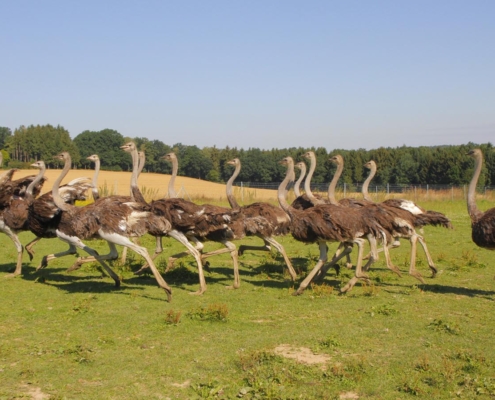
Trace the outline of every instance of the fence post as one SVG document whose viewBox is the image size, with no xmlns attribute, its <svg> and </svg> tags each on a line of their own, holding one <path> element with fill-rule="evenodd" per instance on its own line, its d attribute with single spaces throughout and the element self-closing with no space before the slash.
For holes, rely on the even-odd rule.
<svg viewBox="0 0 495 400">
<path fill-rule="evenodd" d="M 451 199 L 453 203 L 454 197 L 454 186 L 452 186 L 451 191 Z"/>
<path fill-rule="evenodd" d="M 344 199 L 346 196 L 346 184 L 344 181 Z"/>
<path fill-rule="evenodd" d="M 429 186 L 427 183 L 426 188 L 426 196 L 428 199 L 429 190 Z"/>
<path fill-rule="evenodd" d="M 389 194 L 389 183 L 387 183 L 387 194 Z"/>
<path fill-rule="evenodd" d="M 243 182 L 241 182 L 241 202 L 244 203 L 244 193 L 243 186 Z"/>
</svg>

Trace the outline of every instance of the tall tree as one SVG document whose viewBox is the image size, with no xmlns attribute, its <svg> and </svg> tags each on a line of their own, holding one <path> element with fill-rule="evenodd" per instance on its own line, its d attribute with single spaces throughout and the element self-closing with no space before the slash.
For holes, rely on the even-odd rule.
<svg viewBox="0 0 495 400">
<path fill-rule="evenodd" d="M 7 141 L 11 138 L 12 134 L 12 132 L 10 128 L 6 127 L 0 127 L 0 149 L 3 149 L 6 145 Z"/>
<path fill-rule="evenodd" d="M 73 139 L 74 143 L 77 147 L 81 156 L 81 165 L 89 168 L 92 163 L 85 158 L 93 154 L 97 154 L 101 161 L 102 169 L 113 170 L 128 170 L 131 166 L 131 159 L 127 153 L 119 149 L 125 142 L 124 138 L 118 131 L 110 129 L 106 129 L 99 131 L 91 131 L 87 130 L 82 132 Z"/>
</svg>

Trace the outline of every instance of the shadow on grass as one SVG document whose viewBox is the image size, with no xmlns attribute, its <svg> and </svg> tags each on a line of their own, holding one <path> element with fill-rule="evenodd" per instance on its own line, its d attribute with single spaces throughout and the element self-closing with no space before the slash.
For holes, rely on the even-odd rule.
<svg viewBox="0 0 495 400">
<path fill-rule="evenodd" d="M 418 282 L 416 286 L 420 289 L 425 292 L 444 294 L 452 294 L 465 296 L 472 297 L 479 297 L 484 298 L 491 301 L 495 301 L 495 291 L 490 290 L 486 290 L 474 289 L 463 287 L 446 285 L 436 284 L 422 284 Z M 411 288 L 411 284 L 405 284 L 389 283 L 381 282 L 376 284 L 377 287 L 382 287 L 384 291 L 391 292 L 395 292 L 390 288 L 394 287 L 399 288 L 406 290 Z"/>
</svg>

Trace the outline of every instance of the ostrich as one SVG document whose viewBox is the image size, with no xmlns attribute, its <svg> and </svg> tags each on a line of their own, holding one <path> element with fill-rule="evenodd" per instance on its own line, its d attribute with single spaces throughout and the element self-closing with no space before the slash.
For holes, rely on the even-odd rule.
<svg viewBox="0 0 495 400">
<path fill-rule="evenodd" d="M 295 164 L 295 168 L 299 169 L 300 173 L 299 177 L 294 184 L 293 190 L 296 197 L 296 198 L 301 196 L 300 187 L 301 184 L 306 174 L 306 164 L 303 162 L 298 162 Z"/>
<path fill-rule="evenodd" d="M 474 172 L 468 189 L 467 204 L 468 212 L 471 220 L 472 234 L 472 241 L 478 246 L 490 250 L 495 250 L 495 207 L 483 212 L 479 210 L 476 204 L 476 186 L 481 172 L 483 161 L 483 155 L 481 149 L 473 149 L 466 154 L 475 159 Z"/>
<path fill-rule="evenodd" d="M 63 211 L 55 234 L 62 240 L 85 251 L 96 259 L 114 280 L 116 287 L 120 286 L 119 278 L 94 249 L 87 246 L 82 240 L 100 238 L 112 243 L 128 247 L 145 258 L 153 272 L 159 286 L 166 291 L 168 302 L 172 299 L 171 290 L 153 263 L 146 249 L 133 243 L 129 238 L 143 235 L 149 230 L 151 225 L 160 225 L 163 232 L 170 231 L 170 224 L 163 220 L 156 220 L 150 212 L 149 207 L 141 203 L 113 201 L 106 200 L 98 201 L 83 207 L 78 207 L 65 203 L 59 193 L 59 185 L 70 169 L 71 159 L 69 152 L 61 152 L 56 158 L 64 161 L 64 167 L 60 175 L 54 183 L 52 190 L 53 201 Z"/>
<path fill-rule="evenodd" d="M 93 178 L 92 181 L 92 188 L 91 190 L 93 198 L 94 201 L 98 200 L 100 197 L 98 189 L 98 179 L 100 168 L 100 159 L 98 155 L 94 154 L 87 157 L 85 158 L 88 160 L 93 161 L 95 165 Z"/>
<path fill-rule="evenodd" d="M 173 186 L 178 168 L 177 158 L 174 153 L 169 153 L 162 157 L 172 163 L 173 169 L 171 180 L 168 187 L 169 199 L 160 199 L 152 202 L 151 206 L 155 213 L 166 216 L 170 219 L 173 226 L 185 234 L 191 241 L 195 243 L 196 247 L 188 247 L 189 252 L 185 252 L 174 255 L 169 258 L 169 267 L 176 259 L 192 253 L 199 253 L 203 247 L 201 240 L 208 240 L 222 243 L 226 248 L 207 253 L 201 255 L 201 260 L 210 256 L 229 252 L 233 261 L 234 269 L 234 283 L 232 288 L 238 288 L 240 284 L 238 265 L 237 248 L 230 240 L 243 237 L 246 231 L 252 231 L 258 220 L 253 218 L 244 219 L 243 214 L 239 211 L 212 205 L 199 205 L 183 199 L 175 198 L 176 194 Z M 196 294 L 202 294 L 206 289 L 202 267 L 200 273 L 200 289 Z M 162 251 L 161 242 L 157 242 L 157 247 L 153 256 L 154 258 Z M 148 265 L 144 265 L 136 274 L 141 274 Z"/>
<path fill-rule="evenodd" d="M 206 285 L 202 268 L 200 255 L 188 241 L 184 234 L 171 225 L 171 215 L 165 215 L 157 210 L 153 203 L 147 204 L 138 187 L 137 179 L 144 165 L 144 152 L 138 152 L 134 142 L 130 142 L 120 147 L 125 151 L 130 153 L 133 161 L 133 171 L 131 179 L 131 196 L 112 196 L 101 198 L 95 202 L 98 205 L 105 206 L 106 203 L 117 201 L 122 202 L 135 202 L 149 208 L 150 216 L 150 223 L 148 227 L 148 233 L 157 238 L 157 242 L 160 246 L 160 252 L 162 251 L 161 240 L 162 236 L 170 236 L 186 246 L 193 255 L 198 263 L 198 269 L 200 278 L 201 290 L 191 294 L 202 294 L 206 289 Z M 109 241 L 110 253 L 100 256 L 100 259 L 107 260 L 112 260 L 118 258 L 118 253 L 114 244 Z M 96 261 L 93 257 L 79 258 L 74 265 L 68 270 L 73 270 L 79 268 L 83 263 Z M 171 229 L 164 230 L 162 225 L 168 225 Z M 157 250 L 155 250 L 155 254 L 150 257 L 153 261 L 157 254 Z M 149 263 L 145 263 L 145 268 L 149 268 Z"/>
<path fill-rule="evenodd" d="M 348 199 L 343 199 L 336 204 L 343 206 L 353 208 L 364 208 L 370 210 L 370 215 L 374 216 L 379 224 L 397 241 L 400 237 L 409 238 L 411 245 L 411 250 L 409 274 L 417 279 L 424 284 L 425 282 L 420 273 L 415 269 L 416 257 L 416 244 L 418 240 L 425 251 L 429 266 L 432 272 L 432 277 L 436 276 L 437 270 L 429 253 L 423 238 L 415 231 L 415 227 L 420 226 L 427 219 L 422 215 L 417 215 L 398 207 L 394 207 L 384 202 L 379 204 L 369 200 L 369 195 L 367 199 L 362 200 Z M 337 164 L 337 171 L 332 183 L 339 177 L 343 169 L 344 162 L 342 156 L 338 155 L 331 158 L 332 161 Z M 399 269 L 392 264 L 388 251 L 388 248 L 384 242 L 383 248 L 386 260 L 386 264 L 389 269 L 401 276 Z M 329 198 L 332 202 L 336 202 L 335 197 L 335 185 L 329 185 Z M 371 168 L 371 179 L 376 171 L 373 163 L 367 163 Z M 364 185 L 365 193 L 370 181 L 369 175 Z"/>
<path fill-rule="evenodd" d="M 294 163 L 292 157 L 286 157 L 280 162 L 288 167 L 285 179 L 280 185 L 278 191 L 278 199 L 281 206 L 291 218 L 291 233 L 296 240 L 306 243 L 318 243 L 320 251 L 319 261 L 300 285 L 294 295 L 300 295 L 317 274 L 327 260 L 327 242 L 350 242 L 358 246 L 358 259 L 354 278 L 340 290 L 347 293 L 359 279 L 369 279 L 362 267 L 363 246 L 365 241 L 362 237 L 367 237 L 372 250 L 372 254 L 376 256 L 376 237 L 382 235 L 380 226 L 375 222 L 367 217 L 367 210 L 347 209 L 329 204 L 318 205 L 304 210 L 298 210 L 292 207 L 287 203 L 285 190 L 288 184 L 293 180 L 294 172 Z M 366 270 L 374 261 L 373 255 L 364 268 Z M 352 250 L 347 247 L 341 256 Z"/>
<path fill-rule="evenodd" d="M 286 212 L 280 208 L 269 203 L 259 202 L 240 207 L 233 194 L 232 186 L 241 169 L 241 164 L 240 159 L 236 158 L 227 162 L 228 165 L 233 165 L 235 169 L 226 186 L 226 195 L 232 209 L 239 210 L 248 218 L 261 217 L 266 220 L 266 224 L 260 225 L 261 228 L 269 224 L 271 229 L 270 230 L 275 236 L 286 235 L 290 231 L 290 219 Z M 264 240 L 264 246 L 251 246 L 243 245 L 239 246 L 239 255 L 242 255 L 244 251 L 248 250 L 263 251 L 270 251 L 272 245 L 282 255 L 286 264 L 292 279 L 295 280 L 297 275 L 288 256 L 283 246 L 274 239 L 271 234 L 262 229 L 254 234 Z"/>
<path fill-rule="evenodd" d="M 449 219 L 442 213 L 430 210 L 426 210 L 412 201 L 403 199 L 387 199 L 381 203 L 388 206 L 402 209 L 409 212 L 418 217 L 415 222 L 415 228 L 422 228 L 427 225 L 441 226 L 452 230 L 452 225 Z M 377 170 L 376 163 L 372 160 L 363 165 L 370 170 L 370 174 L 364 183 L 362 189 L 364 199 L 368 201 L 372 201 L 371 197 L 368 192 L 368 187 L 370 182 L 375 175 Z M 395 247 L 401 244 L 399 243 L 395 243 Z"/>
<path fill-rule="evenodd" d="M 41 169 L 36 177 L 31 176 L 11 182 L 12 174 L 3 183 L 0 187 L 1 196 L 0 209 L 0 231 L 6 234 L 15 244 L 17 251 L 17 258 L 16 267 L 12 276 L 20 275 L 22 271 L 22 263 L 23 247 L 19 240 L 17 233 L 27 229 L 26 224 L 28 217 L 28 206 L 39 193 L 46 179 L 43 175 L 45 171 L 45 166 L 42 160 L 30 165 Z"/>
</svg>

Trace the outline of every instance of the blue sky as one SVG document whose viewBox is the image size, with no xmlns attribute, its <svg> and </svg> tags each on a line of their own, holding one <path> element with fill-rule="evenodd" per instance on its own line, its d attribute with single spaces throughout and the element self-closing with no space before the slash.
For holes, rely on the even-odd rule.
<svg viewBox="0 0 495 400">
<path fill-rule="evenodd" d="M 158 139 L 168 144 L 246 148 L 318 147 L 347 149 L 408 146 L 495 142 L 495 0 L 338 1 L 241 0 L 219 1 L 46 1 L 0 0 L 2 61 L 0 65 L 0 125 L 14 129 L 21 125 L 40 124 L 63 125 L 73 137 L 85 130 L 115 129 L 125 136 Z"/>
</svg>

